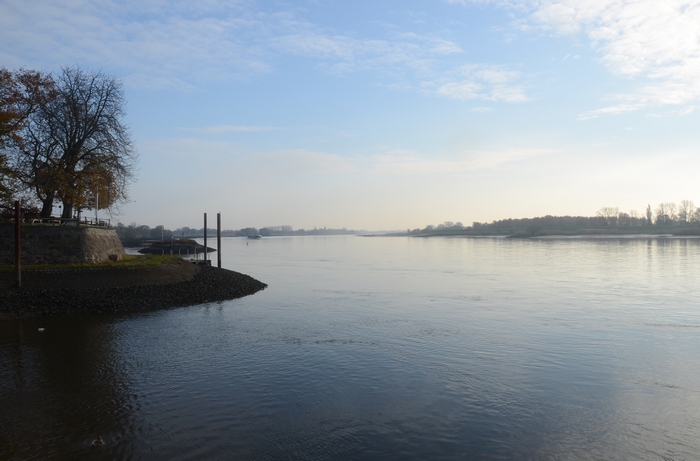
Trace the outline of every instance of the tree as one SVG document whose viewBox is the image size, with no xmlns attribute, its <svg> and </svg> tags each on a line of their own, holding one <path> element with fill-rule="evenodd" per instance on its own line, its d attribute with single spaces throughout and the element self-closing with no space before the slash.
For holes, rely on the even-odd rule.
<svg viewBox="0 0 700 461">
<path fill-rule="evenodd" d="M 658 225 L 666 225 L 671 224 L 675 221 L 676 215 L 676 206 L 674 203 L 664 202 L 660 203 L 656 210 L 656 214 L 655 223 Z"/>
<path fill-rule="evenodd" d="M 604 207 L 597 211 L 596 215 L 603 218 L 605 221 L 606 225 L 615 225 L 617 221 L 617 218 L 619 214 L 619 209 L 616 207 Z"/>
<path fill-rule="evenodd" d="M 22 69 L 12 72 L 4 68 L 0 68 L 0 201 L 9 201 L 13 195 L 18 193 L 16 182 L 16 173 L 9 163 L 7 157 L 6 148 L 20 146 L 23 140 L 22 132 L 28 118 L 41 105 L 55 97 L 53 82 L 49 76 L 36 71 Z"/>
<path fill-rule="evenodd" d="M 96 206 L 93 197 L 100 195 L 99 206 L 104 209 L 127 199 L 127 185 L 133 178 L 137 156 L 133 148 L 129 131 L 123 121 L 125 103 L 121 83 L 117 80 L 100 72 L 87 72 L 77 67 L 64 68 L 54 80 L 55 97 L 41 103 L 33 113 L 28 116 L 28 122 L 22 131 L 23 141 L 17 150 L 16 167 L 22 181 L 33 189 L 42 204 L 41 217 L 50 216 L 55 200 L 63 203 L 63 218 L 71 218 L 73 211 Z"/>
<path fill-rule="evenodd" d="M 678 218 L 679 222 L 684 223 L 689 223 L 693 221 L 693 215 L 696 208 L 693 201 L 687 200 L 682 200 L 679 205 L 678 210 Z"/>
<path fill-rule="evenodd" d="M 630 224 L 633 225 L 641 225 L 645 224 L 645 218 L 643 218 L 637 210 L 630 210 L 629 214 Z"/>
<path fill-rule="evenodd" d="M 0 148 L 8 141 L 21 141 L 21 131 L 26 120 L 41 105 L 55 97 L 54 86 L 51 77 L 36 71 L 22 69 L 12 72 L 4 68 L 0 68 Z"/>
<path fill-rule="evenodd" d="M 627 226 L 631 225 L 632 221 L 632 219 L 630 215 L 626 213 L 622 212 L 621 211 L 618 215 L 617 222 L 619 226 Z"/>
<path fill-rule="evenodd" d="M 0 202 L 6 202 L 11 200 L 12 195 L 14 188 L 12 182 L 15 178 L 15 173 L 8 165 L 6 156 L 0 152 Z"/>
<path fill-rule="evenodd" d="M 671 225 L 677 221 L 678 217 L 677 210 L 677 205 L 672 202 L 668 202 L 664 204 L 665 206 L 666 212 L 670 221 Z"/>
<path fill-rule="evenodd" d="M 149 238 L 154 239 L 159 239 L 164 238 L 164 226 L 162 225 L 158 225 L 154 228 L 150 229 L 149 236 Z"/>
<path fill-rule="evenodd" d="M 651 225 L 652 223 L 652 212 L 650 204 L 649 203 L 646 209 L 646 223 L 647 225 Z"/>
</svg>

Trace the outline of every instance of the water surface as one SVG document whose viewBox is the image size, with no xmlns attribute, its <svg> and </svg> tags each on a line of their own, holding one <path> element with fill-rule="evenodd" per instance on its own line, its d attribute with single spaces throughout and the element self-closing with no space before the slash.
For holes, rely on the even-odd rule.
<svg viewBox="0 0 700 461">
<path fill-rule="evenodd" d="M 444 238 L 370 238 L 337 236 L 248 239 L 223 238 L 223 266 L 254 276 L 270 286 L 261 293 L 238 300 L 136 315 L 0 322 L 0 459 L 92 458 L 97 459 L 593 459 L 695 459 L 700 450 L 700 241 L 693 239 L 564 239 L 532 240 Z M 107 443 L 100 448 L 89 447 L 99 433 Z"/>
</svg>

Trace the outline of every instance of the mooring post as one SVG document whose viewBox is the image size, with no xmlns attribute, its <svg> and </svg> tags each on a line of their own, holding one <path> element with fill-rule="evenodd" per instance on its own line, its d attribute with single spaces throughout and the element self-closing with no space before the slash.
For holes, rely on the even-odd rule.
<svg viewBox="0 0 700 461">
<path fill-rule="evenodd" d="M 204 216 L 204 264 L 206 267 L 207 263 L 208 254 L 207 247 L 207 214 L 205 211 Z"/>
<path fill-rule="evenodd" d="M 217 258 L 218 268 L 221 268 L 221 214 L 217 212 Z"/>
<path fill-rule="evenodd" d="M 20 222 L 21 218 L 20 203 L 19 201 L 15 201 L 15 267 L 16 283 L 18 288 L 21 288 L 21 224 Z"/>
</svg>

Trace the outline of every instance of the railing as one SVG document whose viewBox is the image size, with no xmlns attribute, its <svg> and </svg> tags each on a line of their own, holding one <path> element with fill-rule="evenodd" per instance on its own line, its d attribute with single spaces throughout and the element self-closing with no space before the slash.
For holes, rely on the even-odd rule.
<svg viewBox="0 0 700 461">
<path fill-rule="evenodd" d="M 111 219 L 97 219 L 99 220 L 85 218 L 81 219 L 73 218 L 61 218 L 57 217 L 41 218 L 32 218 L 26 217 L 21 219 L 20 223 L 24 224 L 45 226 L 68 227 L 89 227 L 106 228 L 111 227 Z M 8 222 L 15 223 L 15 218 L 10 218 Z"/>
</svg>

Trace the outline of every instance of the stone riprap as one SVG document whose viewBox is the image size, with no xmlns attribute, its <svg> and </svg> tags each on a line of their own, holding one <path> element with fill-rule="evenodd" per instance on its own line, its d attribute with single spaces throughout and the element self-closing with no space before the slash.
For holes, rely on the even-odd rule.
<svg viewBox="0 0 700 461">
<path fill-rule="evenodd" d="M 114 259 L 120 260 L 124 254 L 124 250 L 114 228 L 66 227 L 40 225 L 30 225 L 24 224 L 21 228 L 21 258 L 22 264 L 60 264 L 83 263 L 98 263 L 106 261 L 113 255 Z M 0 223 L 0 263 L 14 264 L 15 252 L 15 228 L 13 223 Z"/>
<path fill-rule="evenodd" d="M 0 271 L 0 320 L 35 317 L 137 312 L 223 301 L 243 297 L 264 289 L 267 285 L 247 275 L 224 269 L 196 265 L 182 260 L 176 260 L 163 265 L 137 268 L 88 268 L 41 271 L 26 271 L 22 272 L 23 288 L 18 290 L 11 287 L 14 279 L 14 271 Z"/>
</svg>

